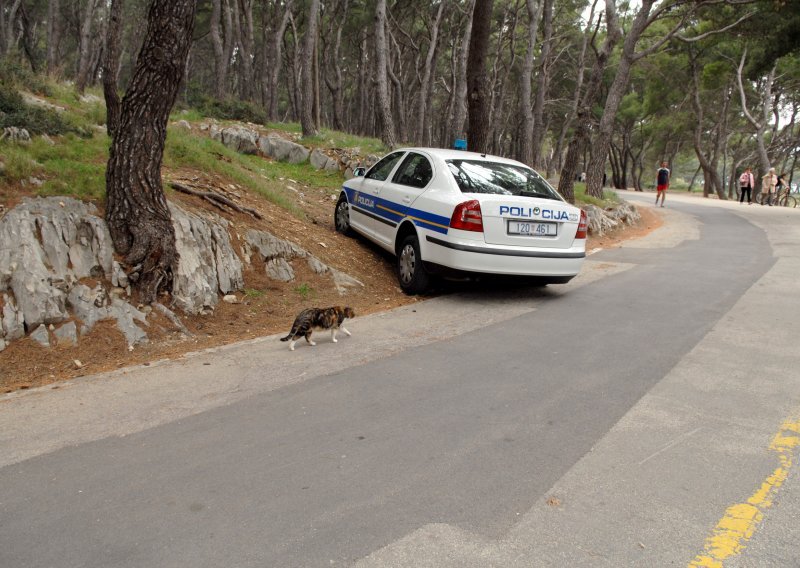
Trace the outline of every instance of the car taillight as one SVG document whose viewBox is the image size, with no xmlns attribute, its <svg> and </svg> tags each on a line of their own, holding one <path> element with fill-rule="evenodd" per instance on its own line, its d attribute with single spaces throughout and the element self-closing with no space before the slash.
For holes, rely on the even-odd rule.
<svg viewBox="0 0 800 568">
<path fill-rule="evenodd" d="M 450 227 L 455 229 L 478 232 L 483 232 L 482 215 L 480 204 L 478 200 L 470 200 L 457 205 L 451 218 Z"/>
<path fill-rule="evenodd" d="M 581 210 L 580 220 L 576 234 L 574 239 L 586 239 L 587 237 L 588 219 L 585 211 Z"/>
</svg>

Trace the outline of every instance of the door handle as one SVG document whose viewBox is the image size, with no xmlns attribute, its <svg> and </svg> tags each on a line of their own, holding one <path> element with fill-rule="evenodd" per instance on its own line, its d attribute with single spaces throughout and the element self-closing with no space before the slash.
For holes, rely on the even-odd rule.
<svg viewBox="0 0 800 568">
<path fill-rule="evenodd" d="M 378 195 L 380 191 L 380 188 L 373 188 L 373 193 L 374 195 Z"/>
<path fill-rule="evenodd" d="M 407 196 L 402 199 L 403 203 L 408 204 L 410 204 L 412 200 L 411 199 L 411 198 Z"/>
</svg>

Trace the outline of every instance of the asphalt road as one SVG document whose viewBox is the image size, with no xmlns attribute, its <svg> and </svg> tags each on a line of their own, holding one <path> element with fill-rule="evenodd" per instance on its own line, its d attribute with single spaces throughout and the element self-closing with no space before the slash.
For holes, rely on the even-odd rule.
<svg viewBox="0 0 800 568">
<path fill-rule="evenodd" d="M 516 290 L 506 298 L 496 290 L 455 293 L 440 301 L 370 320 L 368 334 L 360 334 L 357 319 L 346 342 L 298 349 L 284 366 L 247 364 L 261 349 L 258 343 L 238 348 L 236 356 L 206 354 L 205 375 L 182 372 L 168 363 L 147 371 L 148 381 L 175 380 L 170 395 L 189 394 L 196 385 L 244 378 L 271 386 L 171 414 L 139 411 L 136 425 L 117 432 L 114 412 L 93 424 L 79 417 L 78 399 L 137 413 L 135 376 L 105 377 L 74 386 L 71 419 L 29 441 L 20 408 L 37 409 L 27 430 L 45 429 L 41 413 L 48 408 L 54 422 L 69 392 L 39 392 L 0 401 L 0 428 L 13 423 L 20 436 L 6 436 L 0 449 L 12 457 L 0 471 L 0 567 L 332 566 L 556 566 L 685 565 L 704 552 L 704 542 L 730 506 L 747 499 L 774 472 L 777 462 L 769 441 L 798 410 L 797 353 L 792 344 L 799 308 L 792 289 L 799 278 L 800 213 L 669 196 L 666 234 L 675 238 L 668 246 L 634 245 L 591 255 L 594 271 L 608 270 L 588 284 L 544 290 Z M 743 566 L 800 566 L 797 475 L 789 462 L 779 495 L 766 506 L 743 547 L 727 561 Z M 377 336 L 396 325 L 421 339 L 384 345 Z M 648 205 L 652 196 L 625 195 Z"/>
</svg>

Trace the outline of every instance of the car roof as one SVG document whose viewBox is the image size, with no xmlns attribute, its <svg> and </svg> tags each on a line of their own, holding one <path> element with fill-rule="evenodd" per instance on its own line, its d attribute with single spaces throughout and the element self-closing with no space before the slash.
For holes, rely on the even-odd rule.
<svg viewBox="0 0 800 568">
<path fill-rule="evenodd" d="M 444 160 L 471 160 L 493 162 L 497 162 L 525 166 L 521 163 L 510 159 L 492 155 L 453 149 L 432 148 L 420 147 L 410 147 L 406 148 L 399 148 L 395 151 L 413 151 L 424 152 Z"/>
</svg>

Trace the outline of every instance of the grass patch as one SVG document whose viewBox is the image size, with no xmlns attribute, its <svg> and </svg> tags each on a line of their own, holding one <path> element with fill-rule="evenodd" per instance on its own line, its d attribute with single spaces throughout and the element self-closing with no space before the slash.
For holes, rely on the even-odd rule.
<svg viewBox="0 0 800 568">
<path fill-rule="evenodd" d="M 379 139 L 359 136 L 343 132 L 335 131 L 322 128 L 318 136 L 305 137 L 301 138 L 300 143 L 304 145 L 323 148 L 359 148 L 361 154 L 375 154 L 380 156 L 389 152 L 389 149 Z"/>
<path fill-rule="evenodd" d="M 293 289 L 303 300 L 306 300 L 313 295 L 314 291 L 307 283 L 303 283 L 300 285 Z"/>
<path fill-rule="evenodd" d="M 265 184 L 264 179 L 271 181 L 277 177 L 273 171 L 272 164 L 265 163 L 263 159 L 253 156 L 242 155 L 209 138 L 193 136 L 170 129 L 168 134 L 164 157 L 164 165 L 175 168 L 185 167 L 207 172 L 211 172 L 226 178 L 260 195 L 276 205 L 288 210 L 299 217 L 303 213 L 285 196 L 282 189 L 277 189 L 277 183 Z M 268 172 L 272 173 L 272 177 L 265 174 Z"/>
<path fill-rule="evenodd" d="M 244 295 L 249 298 L 259 298 L 265 295 L 265 292 L 261 290 L 249 288 L 248 288 L 244 290 Z"/>
<path fill-rule="evenodd" d="M 587 194 L 586 185 L 584 182 L 575 182 L 574 189 L 575 201 L 576 205 L 585 204 L 589 204 L 604 208 L 618 203 L 620 200 L 616 193 L 612 191 L 603 191 L 603 199 L 599 199 Z"/>
</svg>

